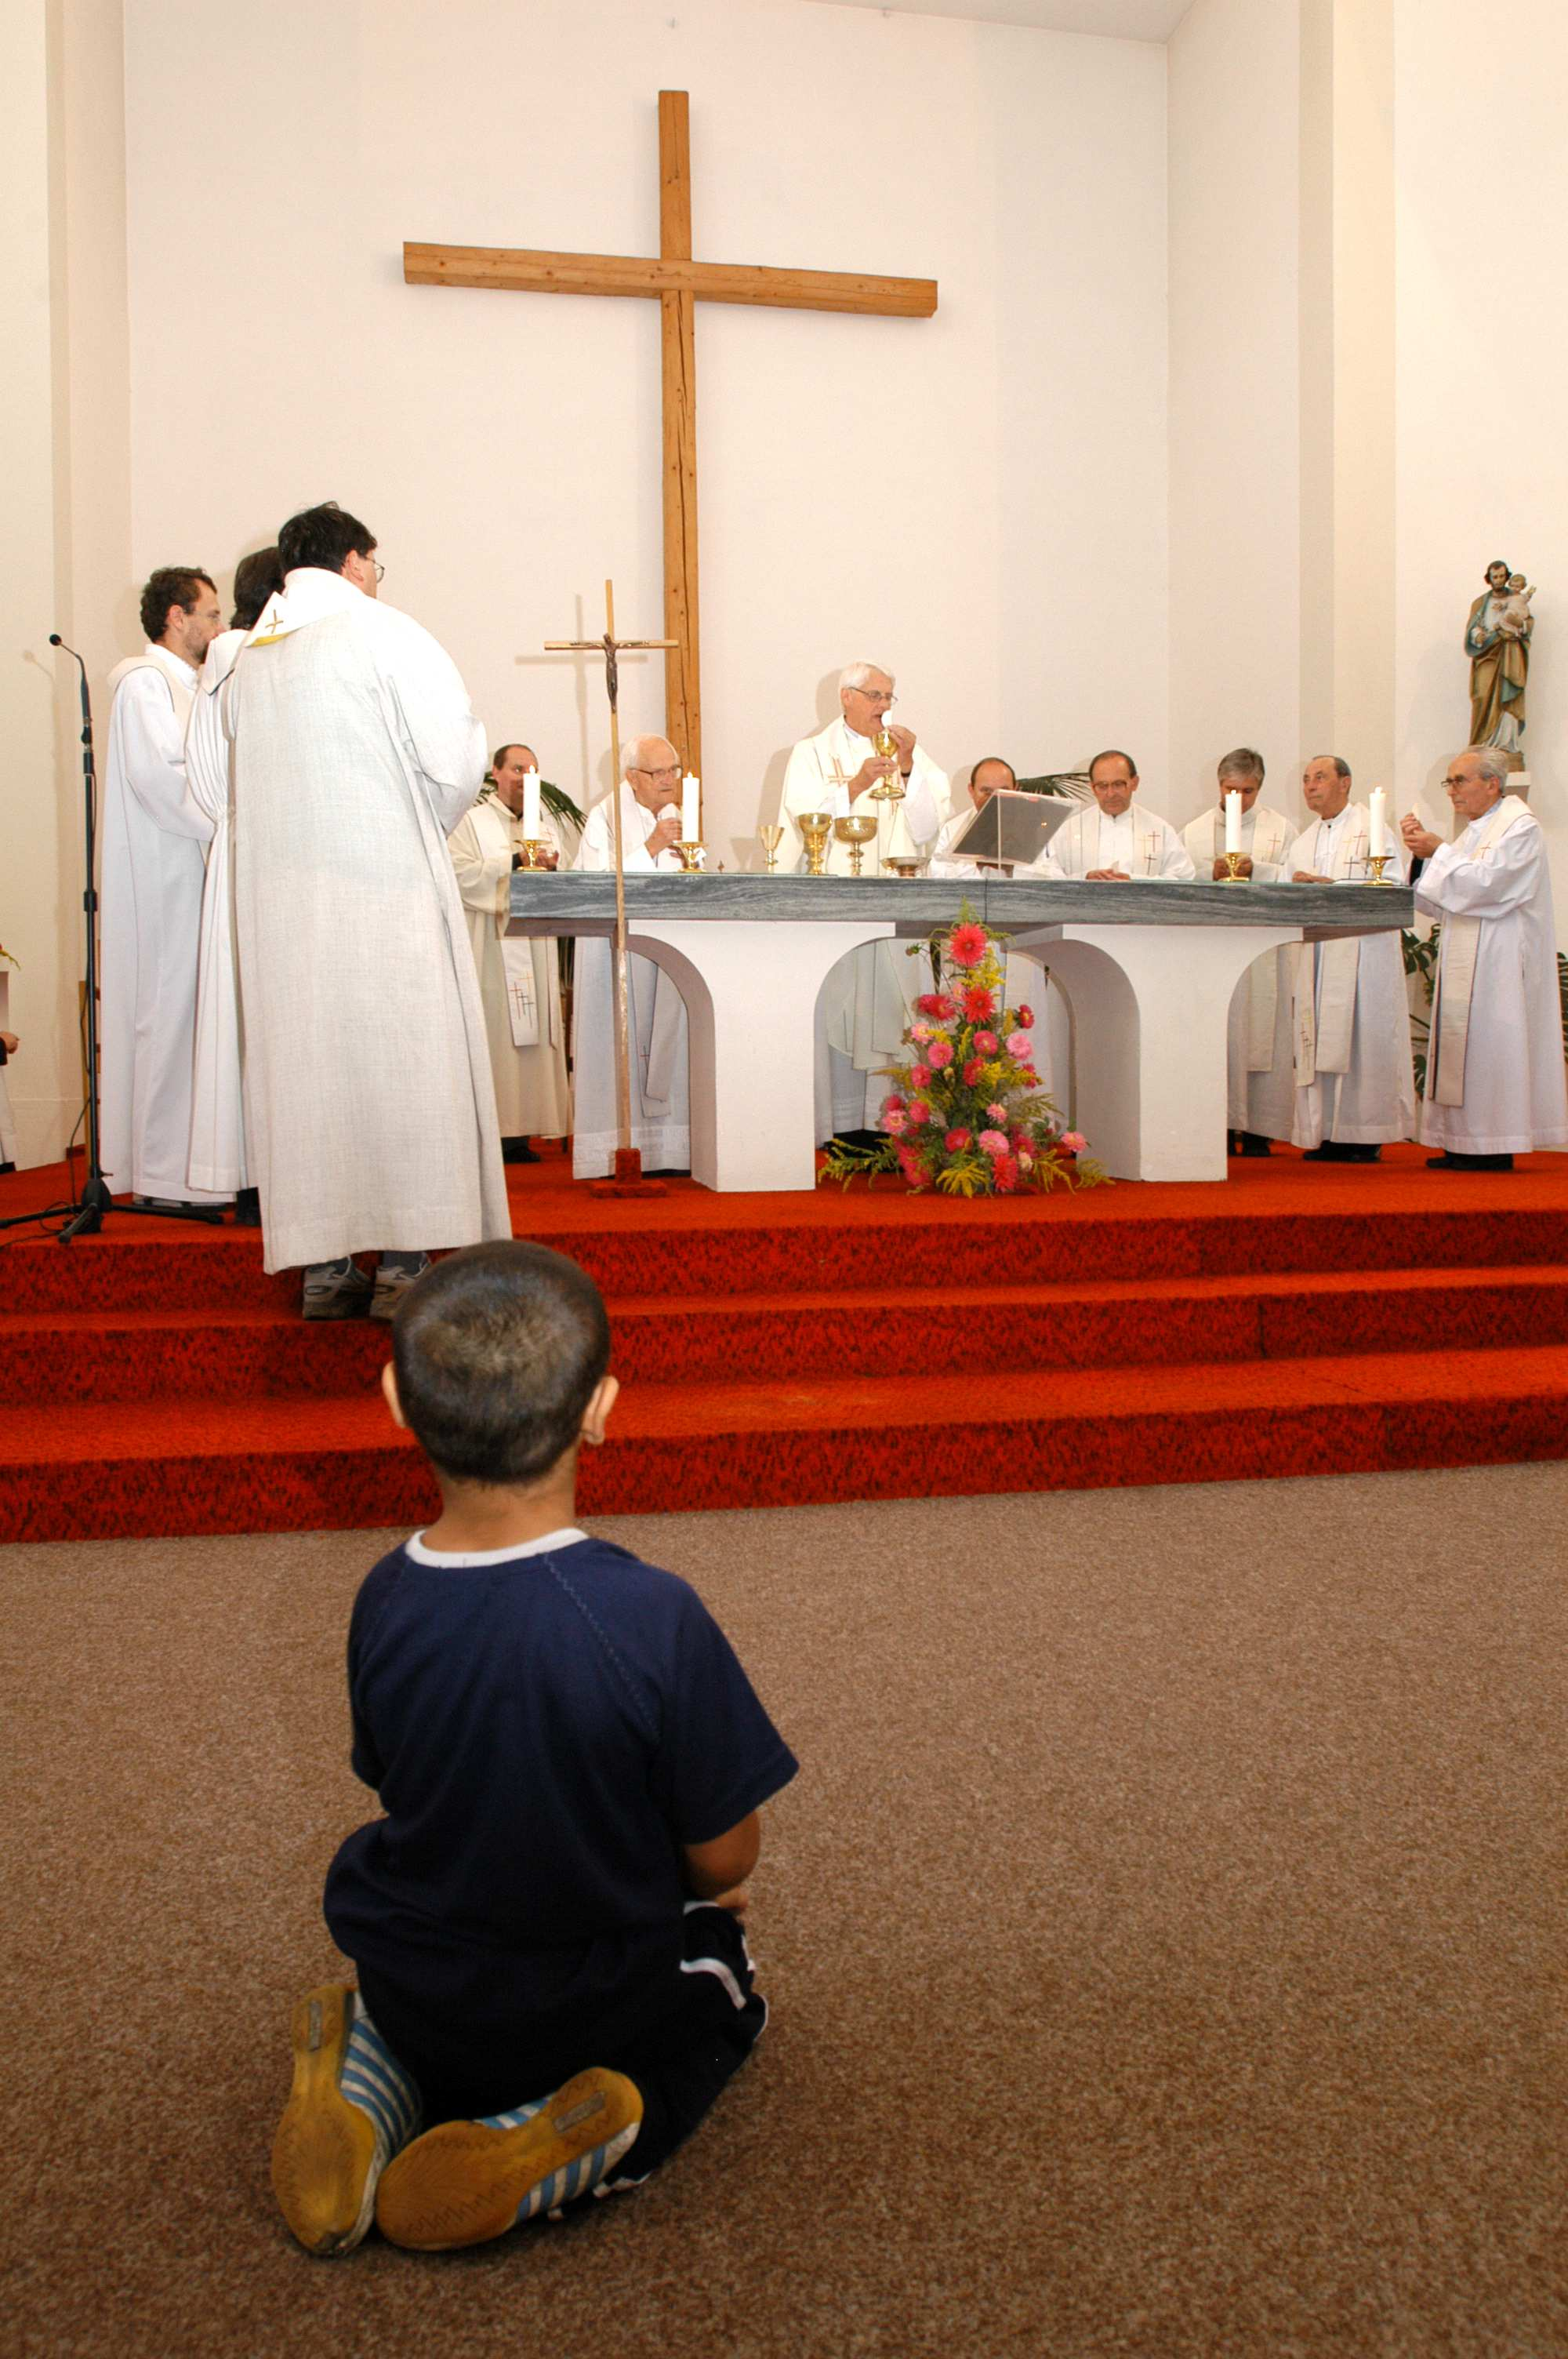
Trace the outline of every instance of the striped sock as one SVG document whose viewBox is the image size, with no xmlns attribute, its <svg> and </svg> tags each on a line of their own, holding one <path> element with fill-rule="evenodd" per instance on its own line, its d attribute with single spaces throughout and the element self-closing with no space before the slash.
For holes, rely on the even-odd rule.
<svg viewBox="0 0 1568 2359">
<path fill-rule="evenodd" d="M 421 2104 L 415 2082 L 394 2058 L 356 1991 L 351 1994 L 351 2027 L 338 2082 L 342 2096 L 370 2117 L 378 2134 L 379 2160 L 384 2164 L 417 2134 L 421 2120 Z"/>
</svg>

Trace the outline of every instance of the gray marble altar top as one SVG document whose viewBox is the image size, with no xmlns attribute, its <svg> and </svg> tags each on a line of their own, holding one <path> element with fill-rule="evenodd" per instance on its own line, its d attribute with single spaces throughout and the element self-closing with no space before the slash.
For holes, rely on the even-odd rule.
<svg viewBox="0 0 1568 2359">
<path fill-rule="evenodd" d="M 1408 928 L 1413 918 L 1413 895 L 1406 886 L 1267 885 L 1164 881 L 1120 884 L 1045 880 L 815 877 L 740 872 L 687 875 L 658 872 L 625 878 L 626 908 L 631 919 L 775 921 L 876 919 L 892 922 L 901 933 L 922 934 L 955 920 L 964 901 L 990 927 L 1015 932 L 1065 923 L 1256 926 L 1289 924 L 1318 933 Z M 606 873 L 518 871 L 512 877 L 511 913 L 520 930 L 596 932 L 614 921 L 614 875 Z"/>
</svg>

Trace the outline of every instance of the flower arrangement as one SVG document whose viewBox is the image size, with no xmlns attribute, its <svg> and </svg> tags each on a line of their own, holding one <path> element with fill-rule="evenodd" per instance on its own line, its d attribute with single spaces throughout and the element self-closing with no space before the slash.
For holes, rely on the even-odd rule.
<svg viewBox="0 0 1568 2359">
<path fill-rule="evenodd" d="M 832 1144 L 819 1176 L 842 1181 L 898 1170 L 914 1191 L 932 1190 L 969 1197 L 1101 1184 L 1107 1175 L 1084 1155 L 1085 1137 L 1065 1128 L 1033 1068 L 1033 1012 L 1025 1005 L 1005 1007 L 1000 951 L 1006 939 L 990 933 L 965 903 L 957 924 L 930 942 L 938 988 L 922 995 L 903 1038 L 913 1053 L 909 1064 L 887 1069 L 895 1085 L 881 1103 L 881 1144 L 865 1148 Z"/>
</svg>

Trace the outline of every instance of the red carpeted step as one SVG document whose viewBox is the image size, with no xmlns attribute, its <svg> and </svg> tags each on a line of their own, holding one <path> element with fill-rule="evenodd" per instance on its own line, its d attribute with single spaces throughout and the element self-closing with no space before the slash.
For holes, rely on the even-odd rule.
<svg viewBox="0 0 1568 2359">
<path fill-rule="evenodd" d="M 1519 1461 L 1568 1455 L 1568 1345 L 1510 1352 L 1463 1351 L 1102 1371 L 631 1387 L 617 1410 L 609 1444 L 585 1460 L 582 1507 L 588 1515 L 1193 1481 Z M 430 1512 L 434 1495 L 420 1459 L 370 1393 L 354 1399 L 123 1406 L 110 1427 L 95 1407 L 10 1411 L 0 1429 L 0 1538 L 32 1539 L 353 1527 L 416 1522 Z"/>
<path fill-rule="evenodd" d="M 1385 1271 L 919 1291 L 718 1297 L 673 1301 L 654 1296 L 611 1301 L 615 1368 L 623 1383 L 763 1380 L 835 1375 L 909 1375 L 1237 1360 L 1476 1345 L 1493 1349 L 1568 1340 L 1568 1265 L 1536 1269 Z M 288 1310 L 134 1312 L 0 1315 L 0 1406 L 172 1399 L 219 1401 L 341 1395 L 369 1389 L 390 1351 L 387 1330 L 366 1321 L 308 1325 Z"/>
</svg>

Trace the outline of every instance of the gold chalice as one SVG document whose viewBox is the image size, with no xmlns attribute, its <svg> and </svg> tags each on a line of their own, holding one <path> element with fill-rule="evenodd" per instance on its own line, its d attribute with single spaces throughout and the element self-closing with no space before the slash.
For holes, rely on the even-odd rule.
<svg viewBox="0 0 1568 2359">
<path fill-rule="evenodd" d="M 838 841 L 849 844 L 850 848 L 851 874 L 857 877 L 862 874 L 863 846 L 873 840 L 878 833 L 879 821 L 875 815 L 852 813 L 836 818 L 833 822 L 833 833 Z"/>
<path fill-rule="evenodd" d="M 831 813 L 811 812 L 799 815 L 796 822 L 806 847 L 808 875 L 817 876 L 824 875 L 827 842 L 833 832 L 834 822 Z"/>
<path fill-rule="evenodd" d="M 765 852 L 765 870 L 769 873 L 776 873 L 778 853 L 784 832 L 784 826 L 777 824 L 762 826 L 758 832 Z"/>
</svg>

